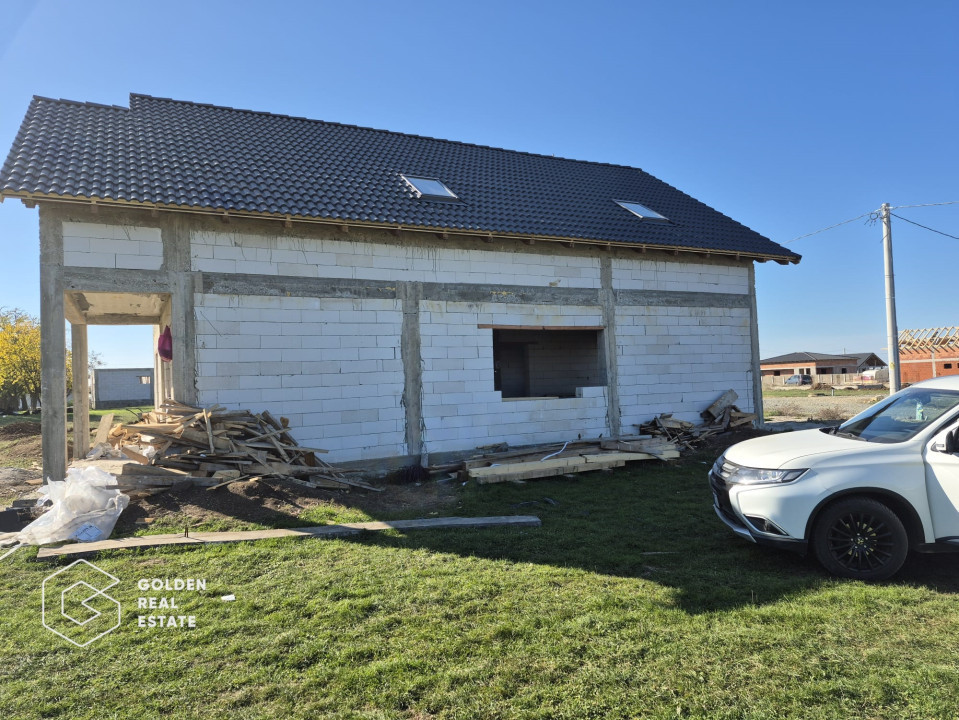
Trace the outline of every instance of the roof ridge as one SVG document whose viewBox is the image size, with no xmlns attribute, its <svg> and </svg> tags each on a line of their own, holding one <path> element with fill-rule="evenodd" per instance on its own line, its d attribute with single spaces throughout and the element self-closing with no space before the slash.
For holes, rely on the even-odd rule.
<svg viewBox="0 0 959 720">
<path fill-rule="evenodd" d="M 131 108 L 125 106 L 112 104 L 99 103 L 87 101 L 79 101 L 62 98 L 54 98 L 46 96 L 37 95 L 33 95 L 33 101 L 44 101 L 89 107 L 96 107 L 115 110 L 121 110 L 129 112 Z"/>
</svg>

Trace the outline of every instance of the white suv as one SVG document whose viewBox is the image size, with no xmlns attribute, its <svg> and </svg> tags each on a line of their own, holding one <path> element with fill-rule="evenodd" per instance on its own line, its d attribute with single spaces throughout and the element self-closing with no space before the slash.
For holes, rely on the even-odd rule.
<svg viewBox="0 0 959 720">
<path fill-rule="evenodd" d="M 709 475 L 717 515 L 738 535 L 751 541 L 805 553 L 809 548 L 828 571 L 841 576 L 866 580 L 884 580 L 900 570 L 910 549 L 925 552 L 959 549 L 959 375 L 920 382 L 881 401 L 838 427 L 788 433 L 752 439 L 730 447 L 715 463 Z"/>
</svg>

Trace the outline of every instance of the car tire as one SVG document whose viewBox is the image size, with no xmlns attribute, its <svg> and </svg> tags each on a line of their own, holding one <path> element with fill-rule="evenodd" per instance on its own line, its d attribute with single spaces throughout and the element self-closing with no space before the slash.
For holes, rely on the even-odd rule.
<svg viewBox="0 0 959 720">
<path fill-rule="evenodd" d="M 859 497 L 841 500 L 826 508 L 818 518 L 813 531 L 812 541 L 814 553 L 826 570 L 837 576 L 868 581 L 878 581 L 890 578 L 901 568 L 907 557 L 909 546 L 907 533 L 899 517 L 885 504 L 870 498 Z"/>
</svg>

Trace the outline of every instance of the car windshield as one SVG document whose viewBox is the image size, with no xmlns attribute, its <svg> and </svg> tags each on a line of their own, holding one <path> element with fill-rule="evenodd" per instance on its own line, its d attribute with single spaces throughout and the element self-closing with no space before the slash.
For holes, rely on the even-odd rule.
<svg viewBox="0 0 959 720">
<path fill-rule="evenodd" d="M 888 443 L 900 442 L 910 439 L 959 405 L 959 392 L 912 387 L 906 389 L 871 407 L 839 426 L 836 433 L 861 439 L 869 442 Z"/>
</svg>

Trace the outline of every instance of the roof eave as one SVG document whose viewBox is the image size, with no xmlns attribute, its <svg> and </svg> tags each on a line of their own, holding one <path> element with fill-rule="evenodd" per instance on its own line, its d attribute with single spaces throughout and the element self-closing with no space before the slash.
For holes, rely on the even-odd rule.
<svg viewBox="0 0 959 720">
<path fill-rule="evenodd" d="M 358 227 L 389 230 L 395 232 L 402 230 L 435 234 L 479 237 L 487 241 L 498 240 L 516 240 L 531 244 L 537 241 L 574 245 L 583 245 L 607 248 L 627 248 L 637 252 L 660 251 L 675 254 L 693 254 L 762 262 L 773 261 L 781 265 L 798 264 L 802 256 L 795 254 L 782 255 L 686 246 L 666 245 L 651 243 L 614 241 L 597 239 L 497 232 L 438 226 L 406 225 L 338 218 L 328 218 L 188 205 L 181 205 L 123 200 L 119 199 L 7 190 L 0 190 L 0 203 L 6 198 L 19 199 L 30 209 L 40 202 L 53 202 L 69 204 L 147 210 L 155 214 L 159 212 L 179 212 L 218 217 L 226 221 L 236 218 L 282 221 L 289 228 L 293 222 L 324 225 Z"/>
</svg>

